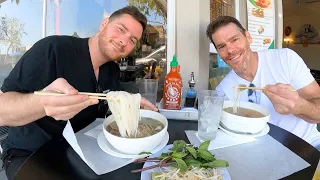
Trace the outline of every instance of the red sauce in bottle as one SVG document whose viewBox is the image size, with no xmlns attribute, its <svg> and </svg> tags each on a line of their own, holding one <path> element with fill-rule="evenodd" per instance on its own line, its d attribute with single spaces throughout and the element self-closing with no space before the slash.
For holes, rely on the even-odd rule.
<svg viewBox="0 0 320 180">
<path fill-rule="evenodd" d="M 163 104 L 163 108 L 166 109 L 175 110 L 179 110 L 180 108 L 181 97 L 182 79 L 179 73 L 178 67 L 178 63 L 176 57 L 176 55 L 174 55 L 173 59 L 170 64 L 171 69 L 170 70 L 170 71 L 166 76 L 164 80 L 164 85 Z"/>
</svg>

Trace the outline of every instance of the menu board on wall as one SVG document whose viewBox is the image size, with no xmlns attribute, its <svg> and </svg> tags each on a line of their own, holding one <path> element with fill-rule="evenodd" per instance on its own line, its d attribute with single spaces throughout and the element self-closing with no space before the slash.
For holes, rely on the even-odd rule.
<svg viewBox="0 0 320 180">
<path fill-rule="evenodd" d="M 269 49 L 274 49 L 275 47 L 275 7 L 274 0 L 247 0 L 248 20 L 248 31 L 251 35 L 252 39 L 251 49 L 254 51 Z"/>
</svg>

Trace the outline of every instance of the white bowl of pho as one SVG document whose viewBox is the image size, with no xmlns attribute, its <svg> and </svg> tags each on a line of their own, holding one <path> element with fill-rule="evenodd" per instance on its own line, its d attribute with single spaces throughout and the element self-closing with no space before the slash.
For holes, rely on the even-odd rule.
<svg viewBox="0 0 320 180">
<path fill-rule="evenodd" d="M 135 137 L 123 137 L 120 135 L 118 127 L 114 119 L 114 115 L 111 115 L 105 119 L 103 131 L 106 138 L 113 147 L 123 153 L 128 154 L 138 154 L 142 152 L 146 152 L 150 151 L 156 147 L 161 143 L 164 138 L 166 131 L 167 133 L 168 122 L 166 118 L 162 114 L 149 110 L 140 110 L 141 119 L 138 128 L 138 132 Z"/>
<path fill-rule="evenodd" d="M 167 131 L 168 123 L 166 117 L 159 113 L 149 110 L 141 110 L 140 108 L 141 94 L 132 94 L 122 91 L 114 91 L 107 94 L 109 108 L 113 114 L 105 119 L 103 131 L 106 138 L 113 147 L 123 153 L 128 154 L 138 154 L 142 152 L 146 152 L 150 151 L 159 145 L 162 141 Z"/>
<path fill-rule="evenodd" d="M 270 111 L 266 108 L 258 104 L 247 102 L 240 101 L 240 105 L 237 110 L 237 114 L 233 112 L 234 102 L 232 101 L 225 101 L 223 107 L 223 111 L 222 115 L 221 122 L 226 128 L 236 132 L 247 133 L 256 134 L 262 131 L 266 125 L 266 124 L 269 120 L 270 116 Z"/>
</svg>

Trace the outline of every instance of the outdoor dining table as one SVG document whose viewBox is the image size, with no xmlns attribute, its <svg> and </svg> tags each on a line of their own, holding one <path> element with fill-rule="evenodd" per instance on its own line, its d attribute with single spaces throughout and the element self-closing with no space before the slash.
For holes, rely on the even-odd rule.
<svg viewBox="0 0 320 180">
<path fill-rule="evenodd" d="M 142 168 L 143 164 L 134 164 L 132 163 L 114 171 L 99 176 L 91 170 L 66 141 L 63 137 L 59 138 L 54 138 L 46 143 L 31 155 L 18 171 L 15 176 L 15 179 L 20 180 L 34 180 L 38 179 L 45 180 L 54 180 L 75 179 L 79 180 L 82 179 L 89 180 L 87 179 L 130 180 L 136 180 L 140 179 L 141 173 L 136 173 L 132 174 L 131 170 L 139 169 Z M 269 135 L 277 141 L 289 149 L 298 156 L 310 164 L 310 166 L 286 177 L 283 179 L 299 179 L 303 180 L 312 179 L 319 161 L 320 156 L 320 152 L 308 143 L 291 133 L 274 125 L 269 123 L 270 128 Z M 183 140 L 188 143 L 189 141 L 185 134 L 184 130 L 197 130 L 197 121 L 173 120 L 169 120 L 168 130 L 170 138 L 168 144 L 171 144 L 175 140 Z M 234 175 L 230 173 L 231 177 Z"/>
</svg>

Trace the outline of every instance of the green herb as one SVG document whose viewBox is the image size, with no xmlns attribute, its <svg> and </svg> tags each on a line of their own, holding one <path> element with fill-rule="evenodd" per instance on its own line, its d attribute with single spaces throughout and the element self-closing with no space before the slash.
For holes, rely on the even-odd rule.
<svg viewBox="0 0 320 180">
<path fill-rule="evenodd" d="M 202 164 L 201 167 L 207 167 L 214 168 L 225 167 L 229 166 L 228 162 L 223 160 L 216 160 L 214 161 Z"/>
<path fill-rule="evenodd" d="M 197 154 L 196 150 L 192 147 L 188 146 L 187 148 L 186 146 L 187 151 L 196 159 L 197 159 Z"/>
<path fill-rule="evenodd" d="M 184 160 L 188 166 L 199 167 L 201 167 L 202 163 L 199 161 L 192 158 L 188 158 Z"/>
<path fill-rule="evenodd" d="M 204 142 L 200 144 L 199 149 L 208 150 L 208 148 L 210 143 L 209 139 L 208 141 L 204 141 Z"/>
<path fill-rule="evenodd" d="M 182 158 L 186 156 L 187 154 L 188 153 L 180 152 L 173 152 L 171 156 L 174 158 Z"/>
<path fill-rule="evenodd" d="M 177 158 L 172 159 L 175 160 L 177 164 L 179 169 L 180 169 L 181 172 L 186 172 L 188 169 L 188 167 L 184 160 Z"/>
<path fill-rule="evenodd" d="M 161 158 L 165 158 L 171 155 L 168 153 L 162 153 L 161 156 Z"/>
<path fill-rule="evenodd" d="M 157 162 L 157 164 L 152 166 L 136 170 L 130 171 L 133 173 L 140 172 L 145 170 L 152 169 L 158 167 L 172 166 L 180 169 L 181 172 L 185 172 L 192 167 L 215 168 L 228 167 L 229 165 L 227 161 L 223 160 L 216 160 L 213 154 L 207 150 L 211 141 L 205 141 L 200 144 L 199 148 L 194 147 L 191 145 L 187 145 L 185 141 L 181 140 L 173 141 L 173 146 L 170 150 L 173 152 L 162 153 L 160 157 L 152 158 L 146 158 L 138 159 L 133 163 L 150 162 Z"/>
<path fill-rule="evenodd" d="M 150 152 L 143 152 L 139 153 L 139 155 L 149 154 L 153 154 Z"/>
<path fill-rule="evenodd" d="M 207 150 L 202 149 L 198 149 L 198 155 L 203 159 L 207 161 L 214 161 L 215 159 L 213 155 Z"/>
<path fill-rule="evenodd" d="M 181 140 L 176 140 L 178 141 L 174 141 L 173 144 L 173 148 L 171 148 L 172 151 L 181 152 L 186 146 L 186 145 L 185 141 Z"/>
</svg>

